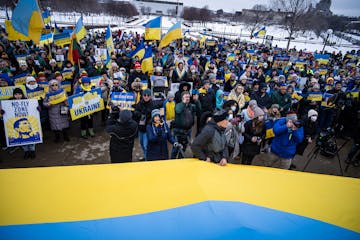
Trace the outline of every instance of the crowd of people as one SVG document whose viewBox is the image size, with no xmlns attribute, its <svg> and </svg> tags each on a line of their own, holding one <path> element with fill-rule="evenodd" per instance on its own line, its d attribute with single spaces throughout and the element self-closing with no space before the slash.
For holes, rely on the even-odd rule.
<svg viewBox="0 0 360 240">
<path fill-rule="evenodd" d="M 95 88 L 101 88 L 104 101 L 107 108 L 100 113 L 106 130 L 110 135 L 110 154 L 112 162 L 132 162 L 134 141 L 137 137 L 143 153 L 141 160 L 158 160 L 178 158 L 189 146 L 195 158 L 224 165 L 237 161 L 250 165 L 257 154 L 264 153 L 268 156 L 262 159 L 260 165 L 289 169 L 295 155 L 302 153 L 323 129 L 334 128 L 337 137 L 354 137 L 354 146 L 346 161 L 358 167 L 360 157 L 356 157 L 359 146 L 359 100 L 360 78 L 359 67 L 360 51 L 329 53 L 327 60 L 317 58 L 315 53 L 294 49 L 286 50 L 269 46 L 219 38 L 214 44 L 207 45 L 191 38 L 175 41 L 165 48 L 158 50 L 156 41 L 145 41 L 145 45 L 153 48 L 153 72 L 142 72 L 140 56 L 131 57 L 133 50 L 144 40 L 142 35 L 132 32 L 113 31 L 115 51 L 111 53 L 110 64 L 95 55 L 97 48 L 105 48 L 105 34 L 100 32 L 90 33 L 81 41 L 83 51 L 78 63 L 73 65 L 67 58 L 68 46 L 58 46 L 54 44 L 39 46 L 30 42 L 8 41 L 5 30 L 1 28 L 0 47 L 0 87 L 19 85 L 11 79 L 20 74 L 26 74 L 25 93 L 18 87 L 13 92 L 13 99 L 31 98 L 31 92 L 43 87 L 49 92 L 64 88 L 69 95 L 88 92 Z M 67 110 L 68 104 L 66 100 L 52 105 L 46 97 L 39 99 L 39 109 L 43 130 L 53 130 L 54 142 L 70 141 L 68 128 L 72 126 Z M 112 102 L 111 95 L 115 92 L 133 92 L 135 96 L 133 111 L 123 109 Z M 80 134 L 82 138 L 95 137 L 93 113 L 80 119 Z M 167 80 L 161 96 L 155 96 L 150 75 L 165 76 Z M 25 158 L 35 158 L 35 144 L 23 146 Z M 1 146 L 6 149 L 4 126 L 1 126 Z M 101 80 L 96 87 L 91 80 L 92 76 L 101 76 Z M 174 83 L 178 84 L 178 90 L 170 91 Z M 19 61 L 18 55 L 26 57 Z"/>
</svg>

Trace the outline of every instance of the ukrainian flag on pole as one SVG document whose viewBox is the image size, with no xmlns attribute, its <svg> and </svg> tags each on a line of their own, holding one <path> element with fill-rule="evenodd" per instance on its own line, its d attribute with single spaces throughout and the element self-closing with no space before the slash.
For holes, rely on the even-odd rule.
<svg viewBox="0 0 360 240">
<path fill-rule="evenodd" d="M 46 24 L 50 23 L 51 19 L 51 15 L 49 10 L 47 8 L 46 10 L 42 12 L 42 16 L 44 23 L 45 24 Z"/>
<path fill-rule="evenodd" d="M 161 38 L 161 16 L 149 21 L 145 24 L 143 25 L 145 28 L 145 40 L 160 40 Z"/>
<path fill-rule="evenodd" d="M 77 22 L 75 26 L 74 32 L 75 30 L 77 40 L 79 41 L 84 38 L 87 32 L 83 24 L 83 20 L 82 15 Z"/>
<path fill-rule="evenodd" d="M 253 33 L 253 37 L 261 37 L 265 35 L 266 33 L 266 27 L 264 26 L 257 31 Z"/>
<path fill-rule="evenodd" d="M 145 54 L 141 64 L 141 68 L 143 73 L 150 72 L 154 71 L 153 70 L 153 63 L 152 48 L 153 47 L 149 46 L 145 48 Z"/>
<path fill-rule="evenodd" d="M 44 24 L 39 6 L 36 0 L 20 0 L 16 6 L 13 12 L 11 24 L 15 32 L 19 33 L 27 37 L 32 40 L 36 43 L 39 43 L 42 30 L 44 28 Z M 21 40 L 23 39 L 18 39 Z"/>
<path fill-rule="evenodd" d="M 183 38 L 181 27 L 181 21 L 179 21 L 171 27 L 163 38 L 162 38 L 160 43 L 159 46 L 160 49 L 166 46 L 167 46 L 174 40 Z"/>
<path fill-rule="evenodd" d="M 108 51 L 106 65 L 109 69 L 111 66 L 111 55 L 115 50 L 112 35 L 111 30 L 109 25 L 106 30 L 105 43 L 106 43 L 107 53 Z"/>
</svg>

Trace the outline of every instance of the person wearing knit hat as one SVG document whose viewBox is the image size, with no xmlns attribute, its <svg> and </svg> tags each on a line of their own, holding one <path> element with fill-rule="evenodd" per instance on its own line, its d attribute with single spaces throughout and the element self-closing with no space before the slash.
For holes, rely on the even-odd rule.
<svg viewBox="0 0 360 240">
<path fill-rule="evenodd" d="M 175 108 L 176 102 L 174 101 L 175 97 L 175 94 L 171 91 L 169 91 L 167 95 L 167 99 L 163 102 L 164 115 L 166 123 L 170 126 L 171 120 L 172 122 L 175 118 Z"/>
<path fill-rule="evenodd" d="M 275 122 L 273 127 L 274 137 L 271 144 L 271 151 L 269 155 L 265 158 L 260 159 L 258 163 L 259 165 L 272 167 L 285 169 L 289 169 L 291 165 L 293 159 L 296 153 L 296 146 L 304 140 L 304 128 L 294 123 L 297 118 L 296 113 L 290 111 L 286 118 L 281 118 Z"/>
<path fill-rule="evenodd" d="M 287 92 L 287 85 L 285 84 L 281 84 L 280 89 L 276 91 L 273 92 L 271 96 L 272 102 L 273 103 L 279 104 L 280 110 L 281 115 L 284 117 L 290 108 L 292 103 L 291 95 L 288 93 Z"/>
<path fill-rule="evenodd" d="M 245 122 L 246 122 L 254 118 L 254 109 L 258 107 L 257 102 L 256 100 L 250 100 L 248 105 L 247 108 L 243 109 L 241 113 L 241 114 L 244 118 Z"/>
<path fill-rule="evenodd" d="M 36 95 L 39 94 L 41 95 L 44 94 L 44 89 L 45 88 L 39 87 L 38 83 L 37 83 L 35 78 L 31 76 L 29 76 L 26 78 L 26 82 L 25 86 L 27 91 L 28 98 L 34 98 L 40 95 Z"/>
<path fill-rule="evenodd" d="M 303 117 L 302 121 L 302 125 L 304 130 L 304 138 L 302 142 L 297 145 L 296 150 L 296 154 L 300 155 L 304 155 L 303 154 L 308 145 L 315 139 L 317 132 L 317 125 L 318 113 L 315 109 L 310 109 L 307 113 L 307 115 Z"/>
<path fill-rule="evenodd" d="M 141 72 L 141 64 L 139 62 L 135 62 L 134 67 L 135 70 L 140 70 Z"/>
<path fill-rule="evenodd" d="M 55 79 L 59 81 L 60 82 L 62 82 L 63 78 L 63 77 L 60 71 L 56 71 L 55 74 Z"/>
<path fill-rule="evenodd" d="M 244 141 L 242 147 L 243 154 L 242 159 L 242 164 L 251 165 L 253 160 L 254 156 L 260 153 L 262 143 L 265 139 L 266 128 L 264 118 L 264 111 L 257 106 L 253 106 L 253 118 L 245 123 L 244 126 L 245 131 L 244 134 Z"/>
<path fill-rule="evenodd" d="M 201 131 L 199 135 L 195 138 L 191 146 L 192 151 L 195 157 L 201 160 L 204 160 L 208 162 L 213 162 L 223 166 L 227 164 L 229 158 L 228 153 L 226 142 L 225 130 L 228 124 L 227 115 L 228 115 L 226 111 L 222 109 L 218 111 L 213 114 L 212 118 Z"/>
<path fill-rule="evenodd" d="M 90 137 L 94 137 L 95 135 L 93 127 L 93 114 L 91 114 L 80 118 L 81 132 L 81 136 L 83 139 L 87 139 L 87 130 L 89 133 Z M 96 88 L 95 87 L 95 86 L 91 84 L 91 80 L 89 77 L 85 76 L 81 78 L 81 84 L 77 86 L 74 92 L 74 94 L 85 94 L 90 91 Z"/>
<path fill-rule="evenodd" d="M 148 137 L 147 153 L 146 158 L 148 160 L 164 160 L 169 159 L 168 148 L 167 141 L 174 145 L 175 141 L 167 124 L 162 120 L 159 109 L 154 109 L 151 113 L 151 123 L 146 126 L 146 133 Z"/>
</svg>

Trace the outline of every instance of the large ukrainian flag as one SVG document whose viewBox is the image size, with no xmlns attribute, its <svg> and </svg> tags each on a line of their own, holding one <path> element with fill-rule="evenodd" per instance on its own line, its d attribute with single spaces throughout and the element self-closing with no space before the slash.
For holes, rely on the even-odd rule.
<svg viewBox="0 0 360 240">
<path fill-rule="evenodd" d="M 224 167 L 193 159 L 79 166 L 7 169 L 0 169 L 0 233 L 1 239 L 34 239 L 38 240 L 77 239 L 176 239 L 256 239 L 260 240 L 317 239 L 351 240 L 360 239 L 360 180 L 358 179 L 261 167 L 230 164 Z"/>
<path fill-rule="evenodd" d="M 42 17 L 45 25 L 46 24 L 47 24 L 51 22 L 51 15 L 49 10 L 47 8 L 46 10 L 42 12 Z"/>
<path fill-rule="evenodd" d="M 74 32 L 76 33 L 76 37 L 78 41 L 79 41 L 85 37 L 87 32 L 83 24 L 83 20 L 82 15 L 78 20 L 75 26 Z"/>
<path fill-rule="evenodd" d="M 174 40 L 183 38 L 181 27 L 181 21 L 179 21 L 170 28 L 166 34 L 161 40 L 159 46 L 160 49 L 166 46 L 167 46 Z"/>
<path fill-rule="evenodd" d="M 145 40 L 160 40 L 161 38 L 161 16 L 149 21 L 145 24 L 143 25 L 145 28 Z"/>
<path fill-rule="evenodd" d="M 141 68 L 143 73 L 149 72 L 147 73 L 149 73 L 153 71 L 153 63 L 152 48 L 151 46 L 147 46 L 145 49 L 145 52 L 144 57 L 141 63 Z"/>
<path fill-rule="evenodd" d="M 11 23 L 12 27 L 15 32 L 27 37 L 32 40 L 36 43 L 39 43 L 42 30 L 44 28 L 44 24 L 39 6 L 36 0 L 20 0 L 13 11 Z M 22 38 L 17 40 L 23 40 Z M 13 29 L 8 28 L 11 30 Z M 14 32 L 10 33 L 13 34 Z"/>
<path fill-rule="evenodd" d="M 265 35 L 266 33 L 266 27 L 264 26 L 257 31 L 253 33 L 253 37 L 261 37 Z"/>
</svg>

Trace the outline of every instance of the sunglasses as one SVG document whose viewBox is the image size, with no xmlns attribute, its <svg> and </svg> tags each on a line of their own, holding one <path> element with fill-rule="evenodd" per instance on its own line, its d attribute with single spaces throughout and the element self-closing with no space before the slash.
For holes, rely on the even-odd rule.
<svg viewBox="0 0 360 240">
<path fill-rule="evenodd" d="M 50 86 L 53 86 L 51 87 L 58 86 L 58 84 L 54 84 Z"/>
<path fill-rule="evenodd" d="M 142 96 L 146 97 L 150 97 L 150 95 L 146 94 Z"/>
<path fill-rule="evenodd" d="M 115 85 L 119 85 L 121 83 L 112 83 Z"/>
</svg>

